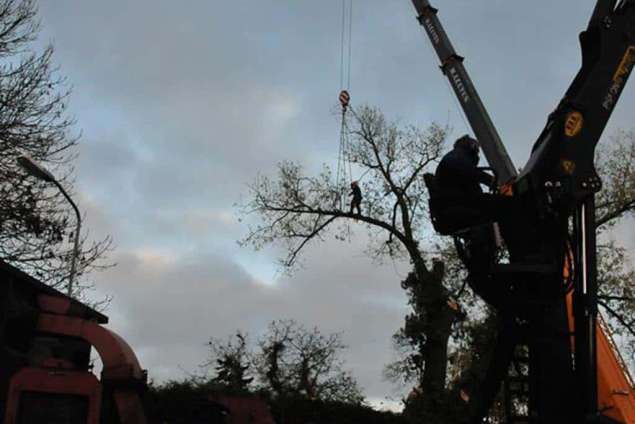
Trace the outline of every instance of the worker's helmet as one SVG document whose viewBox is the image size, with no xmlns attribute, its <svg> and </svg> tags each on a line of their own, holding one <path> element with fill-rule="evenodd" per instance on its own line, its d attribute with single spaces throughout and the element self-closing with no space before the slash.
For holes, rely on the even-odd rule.
<svg viewBox="0 0 635 424">
<path fill-rule="evenodd" d="M 474 153 L 478 154 L 480 146 L 478 141 L 468 135 L 464 135 L 455 141 L 454 146 L 456 148 L 461 148 Z"/>
</svg>

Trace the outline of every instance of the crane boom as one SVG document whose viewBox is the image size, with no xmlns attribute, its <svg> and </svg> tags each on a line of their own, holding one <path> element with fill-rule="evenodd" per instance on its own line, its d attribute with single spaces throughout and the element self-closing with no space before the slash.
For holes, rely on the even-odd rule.
<svg viewBox="0 0 635 424">
<path fill-rule="evenodd" d="M 480 143 L 485 156 L 491 168 L 495 170 L 500 184 L 506 183 L 515 177 L 517 172 L 488 113 L 483 104 L 463 64 L 463 58 L 456 53 L 448 37 L 437 16 L 437 10 L 426 0 L 412 0 L 418 14 L 418 19 L 428 35 L 441 62 L 441 69 L 448 79 L 475 134 Z"/>
</svg>

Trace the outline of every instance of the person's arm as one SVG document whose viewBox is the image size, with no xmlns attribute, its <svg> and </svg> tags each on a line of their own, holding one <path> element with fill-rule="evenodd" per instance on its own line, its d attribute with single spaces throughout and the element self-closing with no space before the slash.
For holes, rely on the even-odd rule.
<svg viewBox="0 0 635 424">
<path fill-rule="evenodd" d="M 473 165 L 473 163 L 467 158 L 457 155 L 448 159 L 445 164 L 449 173 L 456 175 L 462 179 L 476 181 L 489 187 L 494 183 L 494 177 Z"/>
<path fill-rule="evenodd" d="M 488 173 L 481 169 L 476 168 L 478 169 L 476 169 L 479 174 L 478 181 L 482 184 L 486 186 L 491 188 L 495 188 L 496 186 L 496 179 L 493 175 Z"/>
</svg>

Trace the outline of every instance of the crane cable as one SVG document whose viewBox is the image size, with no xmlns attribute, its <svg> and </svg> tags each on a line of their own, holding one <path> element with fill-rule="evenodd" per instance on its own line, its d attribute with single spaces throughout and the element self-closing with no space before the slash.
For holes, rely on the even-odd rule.
<svg viewBox="0 0 635 424">
<path fill-rule="evenodd" d="M 335 181 L 337 194 L 336 203 L 339 203 L 339 208 L 344 211 L 344 195 L 347 185 L 347 180 L 352 179 L 352 167 L 349 156 L 350 152 L 349 134 L 347 118 L 347 113 L 350 102 L 350 94 L 352 45 L 351 41 L 352 35 L 352 26 L 353 0 L 342 0 L 341 40 L 340 41 L 340 89 L 339 100 L 342 110 L 341 115 L 340 138 L 338 156 L 338 161 Z"/>
<path fill-rule="evenodd" d="M 340 90 L 350 89 L 351 75 L 351 68 L 352 46 L 351 40 L 352 36 L 352 26 L 353 0 L 342 0 L 342 14 L 340 52 Z"/>
</svg>

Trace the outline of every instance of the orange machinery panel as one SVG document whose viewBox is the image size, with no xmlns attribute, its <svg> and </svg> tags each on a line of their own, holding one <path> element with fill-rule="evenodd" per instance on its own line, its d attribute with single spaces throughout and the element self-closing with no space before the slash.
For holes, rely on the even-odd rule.
<svg viewBox="0 0 635 424">
<path fill-rule="evenodd" d="M 635 424 L 635 392 L 632 378 L 611 336 L 610 331 L 599 313 L 596 331 L 597 359 L 598 410 L 604 415 L 624 424 Z M 572 292 L 567 297 L 567 303 L 569 319 L 569 327 L 573 332 Z"/>
<path fill-rule="evenodd" d="M 619 422 L 627 424 L 635 424 L 635 392 L 630 374 L 601 316 L 599 316 L 596 333 L 598 376 L 597 374 L 598 388 L 598 408 L 603 414 Z"/>
</svg>

